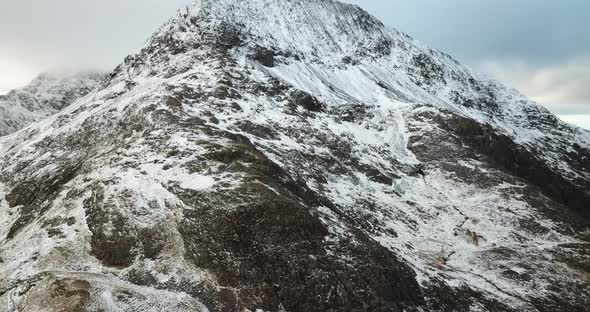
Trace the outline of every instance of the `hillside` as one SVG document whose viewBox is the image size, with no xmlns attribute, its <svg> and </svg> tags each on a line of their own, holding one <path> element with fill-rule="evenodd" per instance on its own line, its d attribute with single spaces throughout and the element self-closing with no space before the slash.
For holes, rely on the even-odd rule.
<svg viewBox="0 0 590 312">
<path fill-rule="evenodd" d="M 128 56 L 95 91 L 54 115 L 0 141 L 0 233 L 0 306 L 12 311 L 518 311 L 585 311 L 590 301 L 590 210 L 590 132 L 564 123 L 516 91 L 468 70 L 450 57 L 388 27 L 358 7 L 328 0 L 201 0 L 184 9 L 157 31 L 140 52 Z"/>
</svg>

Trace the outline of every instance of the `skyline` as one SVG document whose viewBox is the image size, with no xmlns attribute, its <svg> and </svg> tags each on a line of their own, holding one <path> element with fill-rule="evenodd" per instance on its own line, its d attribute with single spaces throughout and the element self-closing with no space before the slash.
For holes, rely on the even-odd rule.
<svg viewBox="0 0 590 312">
<path fill-rule="evenodd" d="M 519 2 L 500 0 L 492 4 L 462 0 L 450 0 L 443 3 L 433 0 L 400 1 L 348 0 L 367 10 L 388 25 L 406 33 L 432 47 L 448 53 L 468 66 L 519 90 L 557 114 L 578 115 L 590 114 L 590 41 L 586 18 L 590 11 L 590 3 L 578 0 L 568 0 L 555 7 L 554 2 L 543 0 L 523 0 Z M 61 70 L 93 69 L 109 72 L 128 54 L 141 48 L 151 34 L 189 0 L 149 1 L 130 0 L 123 2 L 112 0 L 90 3 L 73 0 L 61 0 L 55 3 L 38 0 L 0 3 L 0 18 L 6 26 L 0 29 L 0 41 L 5 43 L 0 48 L 0 92 L 21 87 L 41 72 Z"/>
</svg>

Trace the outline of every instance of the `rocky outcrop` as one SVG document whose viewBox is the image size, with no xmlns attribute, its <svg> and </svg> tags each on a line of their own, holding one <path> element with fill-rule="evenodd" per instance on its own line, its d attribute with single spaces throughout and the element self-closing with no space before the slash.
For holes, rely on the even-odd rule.
<svg viewBox="0 0 590 312">
<path fill-rule="evenodd" d="M 565 124 L 514 91 L 472 73 L 445 54 L 422 46 L 407 36 L 387 27 L 357 7 L 327 0 L 273 1 L 202 0 L 182 11 L 159 30 L 139 53 L 130 56 L 92 93 L 50 119 L 0 139 L 0 247 L 0 306 L 15 310 L 136 311 L 582 311 L 589 305 L 589 224 L 576 200 L 586 201 L 582 191 L 590 179 L 588 165 L 589 133 Z"/>
<path fill-rule="evenodd" d="M 473 148 L 476 153 L 480 153 L 490 157 L 491 161 L 514 175 L 525 179 L 538 187 L 548 196 L 575 210 L 585 217 L 590 217 L 587 207 L 590 207 L 590 195 L 587 191 L 590 186 L 590 182 L 583 180 L 569 180 L 558 171 L 550 166 L 537 156 L 539 152 L 518 144 L 509 136 L 499 133 L 492 126 L 481 123 L 475 120 L 453 115 L 453 118 L 434 118 L 443 128 L 462 138 L 462 142 Z M 587 150 L 577 149 L 573 158 L 582 161 L 590 156 Z M 586 170 L 585 164 L 578 165 L 582 170 Z"/>
</svg>

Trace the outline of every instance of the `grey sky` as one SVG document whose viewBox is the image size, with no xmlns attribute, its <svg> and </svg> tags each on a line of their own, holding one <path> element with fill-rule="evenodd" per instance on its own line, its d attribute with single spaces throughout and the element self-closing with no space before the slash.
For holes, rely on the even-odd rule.
<svg viewBox="0 0 590 312">
<path fill-rule="evenodd" d="M 431 46 L 446 52 L 478 71 L 483 72 L 515 88 L 560 114 L 590 114 L 590 0 L 496 0 L 492 1 L 468 0 L 389 0 L 383 1 L 347 0 L 362 6 L 387 23 Z"/>
<path fill-rule="evenodd" d="M 485 1 L 463 0 L 347 0 L 363 7 L 388 24 L 433 47 L 449 53 L 476 70 L 484 72 L 514 87 L 552 109 L 556 113 L 575 114 L 590 113 L 590 0 L 505 0 Z M 23 85 L 39 72 L 57 68 L 76 69 L 80 68 L 110 70 L 132 51 L 141 47 L 150 34 L 188 0 L 103 0 L 99 1 L 79 0 L 0 0 L 0 91 Z"/>
</svg>

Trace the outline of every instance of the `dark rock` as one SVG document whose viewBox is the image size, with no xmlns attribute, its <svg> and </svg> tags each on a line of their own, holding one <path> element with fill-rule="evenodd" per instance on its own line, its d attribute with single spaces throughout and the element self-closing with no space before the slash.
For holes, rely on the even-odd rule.
<svg viewBox="0 0 590 312">
<path fill-rule="evenodd" d="M 182 102 L 177 99 L 178 98 L 171 97 L 167 97 L 165 101 L 165 104 L 166 106 L 171 108 L 172 109 L 181 109 L 182 107 Z"/>
<path fill-rule="evenodd" d="M 241 111 L 242 109 L 242 107 L 238 104 L 234 102 L 232 102 L 231 105 L 232 109 L 236 110 L 237 111 Z"/>
<path fill-rule="evenodd" d="M 242 96 L 234 89 L 227 85 L 223 84 L 220 84 L 215 90 L 213 96 L 220 99 L 228 99 L 226 98 L 233 99 L 240 99 Z"/>
<path fill-rule="evenodd" d="M 545 194 L 577 211 L 586 217 L 590 217 L 590 194 L 586 191 L 590 185 L 578 185 L 573 181 L 565 178 L 546 164 L 532 152 L 523 146 L 516 143 L 509 137 L 499 133 L 492 127 L 454 114 L 450 119 L 439 119 L 442 126 L 462 137 L 465 142 L 481 153 L 488 156 L 499 165 L 513 174 L 523 178 L 542 189 Z"/>
<path fill-rule="evenodd" d="M 439 64 L 431 57 L 423 53 L 419 53 L 421 54 L 414 55 L 412 59 L 413 65 L 417 67 L 419 70 L 414 77 L 414 82 L 418 85 L 424 85 L 431 86 L 438 82 L 446 84 L 446 81 L 444 77 L 444 71 L 443 66 Z"/>
<path fill-rule="evenodd" d="M 323 106 L 321 102 L 316 98 L 309 94 L 301 91 L 297 91 L 292 97 L 292 103 L 297 106 L 300 106 L 309 111 L 314 112 L 318 112 L 322 111 Z"/>
<path fill-rule="evenodd" d="M 378 80 L 377 85 L 383 89 L 387 90 L 391 89 L 383 82 L 379 81 Z"/>
<path fill-rule="evenodd" d="M 410 171 L 409 175 L 414 176 L 419 176 L 426 177 L 427 173 L 426 175 L 425 168 L 426 168 L 424 164 L 420 164 Z"/>
<path fill-rule="evenodd" d="M 64 279 L 56 279 L 54 283 L 50 287 L 49 291 L 52 298 L 61 298 L 62 302 L 67 302 L 67 304 L 63 304 L 67 311 L 78 312 L 86 311 L 87 303 L 90 297 L 90 289 L 91 285 L 86 281 L 82 280 Z"/>
<path fill-rule="evenodd" d="M 262 48 L 258 48 L 250 57 L 264 66 L 269 67 L 274 67 L 275 65 L 275 54 L 273 51 L 266 49 Z"/>
<path fill-rule="evenodd" d="M 142 243 L 143 257 L 150 259 L 156 259 L 166 244 L 166 236 L 161 234 L 167 230 L 159 226 L 154 227 L 142 229 L 138 231 L 138 240 Z"/>
<path fill-rule="evenodd" d="M 362 104 L 347 104 L 349 105 L 344 105 L 337 108 L 333 113 L 334 114 L 338 115 L 338 117 L 341 121 L 350 122 L 354 122 L 359 123 L 374 117 L 374 116 L 370 111 L 372 107 Z"/>
<path fill-rule="evenodd" d="M 255 124 L 249 121 L 240 121 L 236 126 L 242 131 L 252 134 L 260 138 L 270 140 L 276 140 L 280 138 L 280 136 L 278 132 L 268 127 L 260 125 Z"/>
<path fill-rule="evenodd" d="M 510 279 L 522 281 L 526 282 L 531 280 L 531 278 L 530 274 L 526 274 L 526 273 L 521 274 L 513 270 L 505 270 L 502 274 L 503 276 L 508 278 Z"/>
<path fill-rule="evenodd" d="M 365 173 L 369 179 L 375 182 L 386 185 L 393 185 L 393 179 L 383 174 L 382 172 L 375 168 L 366 168 Z"/>
<path fill-rule="evenodd" d="M 29 180 L 25 180 L 19 183 L 6 195 L 6 199 L 10 207 L 14 207 L 21 206 L 19 218 L 12 225 L 7 235 L 7 239 L 12 239 L 21 229 L 32 221 L 34 217 L 43 213 L 50 207 L 51 203 L 58 195 L 63 186 L 73 179 L 74 179 L 80 167 L 76 165 L 64 165 L 62 168 L 54 171 L 45 176 L 36 177 Z"/>
<path fill-rule="evenodd" d="M 359 63 L 359 61 L 349 56 L 347 56 L 342 59 L 342 63 L 348 65 L 358 65 Z"/>
<path fill-rule="evenodd" d="M 452 288 L 439 281 L 435 280 L 426 285 L 424 292 L 427 299 L 427 304 L 430 311 L 466 312 L 472 312 L 471 308 L 474 301 L 475 301 L 483 305 L 488 312 L 513 312 L 514 310 L 509 306 L 488 297 L 476 290 L 466 287 Z"/>
<path fill-rule="evenodd" d="M 456 104 L 470 108 L 478 109 L 484 112 L 495 112 L 498 110 L 499 106 L 497 102 L 496 96 L 490 89 L 486 92 L 480 92 L 478 97 L 474 98 L 469 98 L 460 93 L 456 91 L 451 91 L 451 100 Z"/>
<path fill-rule="evenodd" d="M 215 32 L 218 36 L 214 39 L 215 41 L 215 46 L 223 50 L 228 50 L 235 47 L 242 45 L 243 42 L 242 37 L 241 30 L 235 26 L 226 22 L 222 22 L 218 27 Z"/>
<path fill-rule="evenodd" d="M 129 225 L 126 219 L 108 204 L 108 200 L 104 196 L 104 192 L 101 187 L 97 187 L 89 198 L 84 201 L 84 208 L 86 212 L 88 227 L 92 233 L 91 242 L 92 254 L 106 266 L 117 267 L 125 267 L 130 266 L 136 255 L 134 250 L 138 243 L 136 235 Z"/>
<path fill-rule="evenodd" d="M 534 218 L 531 218 L 527 219 L 520 219 L 518 222 L 519 226 L 536 235 L 545 235 L 549 233 L 550 231 L 549 229 L 544 227 L 533 219 Z"/>
<path fill-rule="evenodd" d="M 63 231 L 61 229 L 57 228 L 50 228 L 52 229 L 48 229 L 47 232 L 49 237 L 61 236 L 63 235 Z"/>
</svg>

